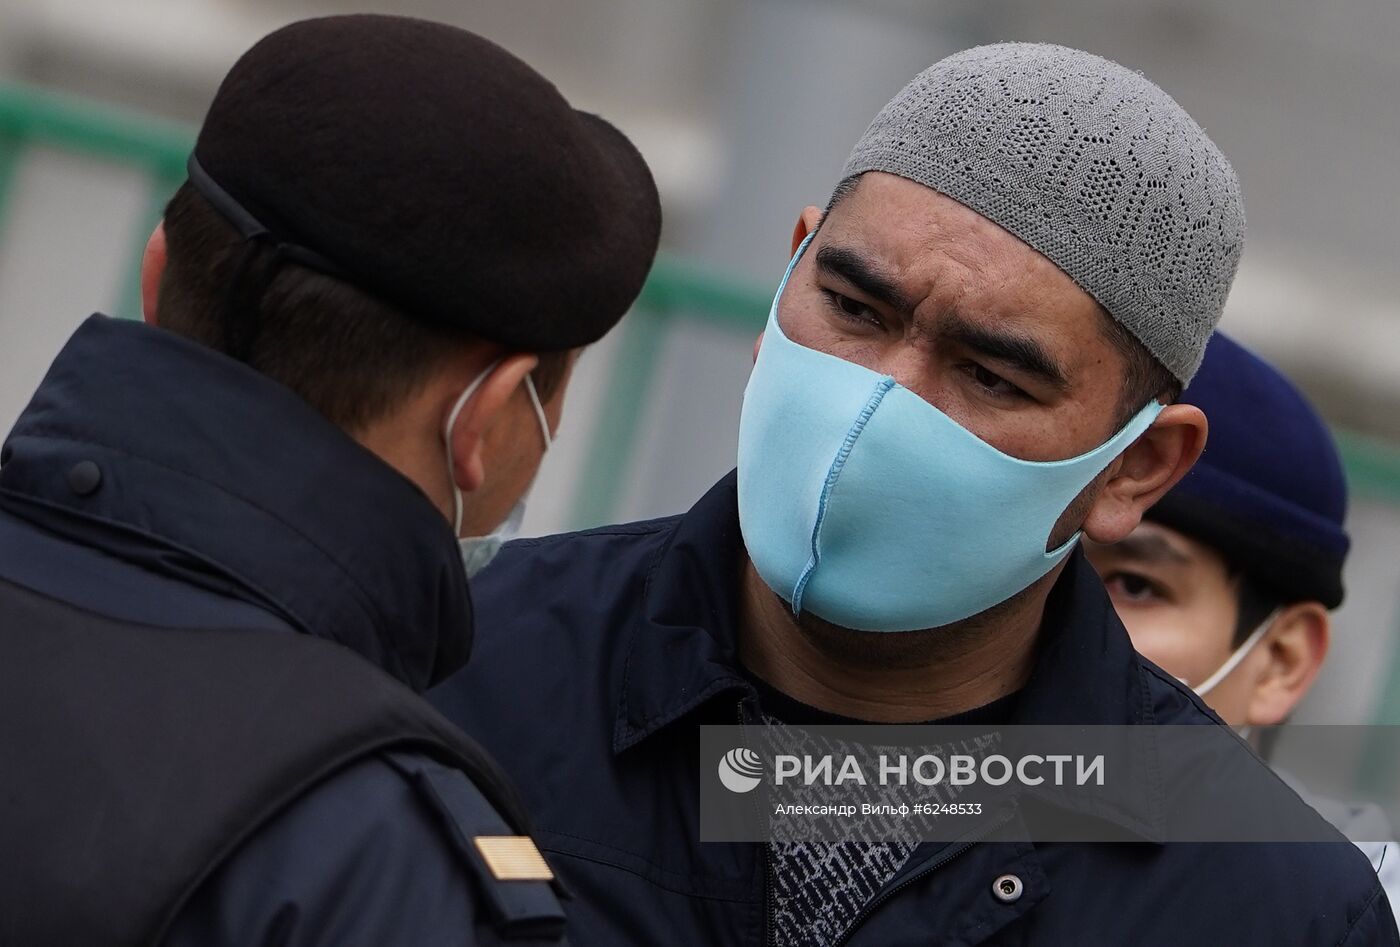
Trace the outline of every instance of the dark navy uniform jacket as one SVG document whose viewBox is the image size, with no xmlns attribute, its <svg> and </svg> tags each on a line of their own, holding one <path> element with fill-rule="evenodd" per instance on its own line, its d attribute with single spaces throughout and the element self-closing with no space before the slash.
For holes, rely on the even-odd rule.
<svg viewBox="0 0 1400 947">
<path fill-rule="evenodd" d="M 270 630 L 330 637 L 419 691 L 464 663 L 471 643 L 471 605 L 457 547 L 443 516 L 416 487 L 317 414 L 291 392 L 247 367 L 161 329 L 94 316 L 71 338 L 7 440 L 0 465 L 0 579 L 115 619 L 199 632 L 200 628 Z M 165 942 L 178 945 L 495 945 L 501 912 L 546 921 L 562 916 L 559 903 L 546 883 L 510 882 L 506 891 L 471 854 L 468 840 L 477 835 L 515 835 L 464 775 L 412 753 L 369 757 L 330 777 L 250 839 L 195 895 Z M 253 695 L 232 713 L 257 711 Z"/>
<path fill-rule="evenodd" d="M 570 910 L 571 938 L 586 944 L 766 945 L 765 847 L 759 844 L 702 843 L 699 839 L 699 724 L 733 724 L 757 696 L 736 657 L 742 549 L 733 474 L 683 516 L 508 544 L 473 586 L 481 627 L 475 663 L 428 694 L 448 717 L 474 733 L 515 778 L 535 819 L 536 836 L 578 899 Z M 1162 792 L 1119 799 L 1125 842 L 1109 844 L 925 843 L 869 904 L 844 943 L 874 947 L 945 945 L 1395 945 L 1398 941 L 1392 912 L 1366 859 L 1350 843 L 1280 844 L 1161 844 L 1141 835 Z M 1031 679 L 1016 699 L 1009 724 L 1219 724 L 1187 689 L 1134 652 L 1098 578 L 1076 553 L 1050 596 Z M 1024 882 L 1018 898 L 997 898 L 992 883 L 1006 873 Z M 1161 773 L 1162 791 L 1169 791 L 1174 773 Z"/>
</svg>

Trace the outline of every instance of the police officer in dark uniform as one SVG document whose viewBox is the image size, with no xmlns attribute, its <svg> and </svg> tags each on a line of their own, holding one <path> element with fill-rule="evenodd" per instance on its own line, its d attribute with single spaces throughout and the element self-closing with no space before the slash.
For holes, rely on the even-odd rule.
<svg viewBox="0 0 1400 947">
<path fill-rule="evenodd" d="M 655 185 L 636 149 L 606 121 L 572 109 L 549 82 L 501 48 L 463 30 L 395 16 L 344 16 L 300 22 L 264 38 L 235 65 L 215 97 L 181 186 L 147 249 L 142 271 L 147 325 L 93 316 L 75 332 L 4 444 L 0 476 L 0 944 L 557 944 L 564 939 L 563 891 L 529 835 L 528 820 L 492 761 L 417 695 L 466 663 L 473 634 L 468 576 L 492 557 L 556 430 L 573 357 L 616 323 L 637 296 L 657 248 L 660 218 Z"/>
</svg>

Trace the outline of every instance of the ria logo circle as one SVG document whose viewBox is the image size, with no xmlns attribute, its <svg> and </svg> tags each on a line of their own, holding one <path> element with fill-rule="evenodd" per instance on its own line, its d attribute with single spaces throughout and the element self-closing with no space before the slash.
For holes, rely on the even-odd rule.
<svg viewBox="0 0 1400 947">
<path fill-rule="evenodd" d="M 718 766 L 719 778 L 724 787 L 734 793 L 746 793 L 757 787 L 763 774 L 762 760 L 756 752 L 746 748 L 736 748 L 727 752 L 721 759 Z"/>
</svg>

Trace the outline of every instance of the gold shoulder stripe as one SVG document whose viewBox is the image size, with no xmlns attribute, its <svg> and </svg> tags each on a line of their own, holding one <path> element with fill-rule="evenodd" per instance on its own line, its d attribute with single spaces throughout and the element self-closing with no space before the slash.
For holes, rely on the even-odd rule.
<svg viewBox="0 0 1400 947">
<path fill-rule="evenodd" d="M 550 881 L 555 877 L 539 850 L 528 836 L 476 836 L 472 840 L 495 879 L 503 881 Z"/>
</svg>

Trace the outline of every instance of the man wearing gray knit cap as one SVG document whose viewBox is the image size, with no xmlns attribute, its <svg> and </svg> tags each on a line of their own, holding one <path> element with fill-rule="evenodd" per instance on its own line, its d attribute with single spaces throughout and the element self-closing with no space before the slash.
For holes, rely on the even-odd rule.
<svg viewBox="0 0 1400 947">
<path fill-rule="evenodd" d="M 743 402 L 737 468 L 682 517 L 508 546 L 475 589 L 487 658 L 438 690 L 437 703 L 516 770 L 561 876 L 585 896 L 582 939 L 595 943 L 807 945 L 983 944 L 1398 944 L 1394 920 L 1369 865 L 1344 839 L 1323 832 L 1305 844 L 1188 844 L 1165 828 L 1192 793 L 1224 786 L 1166 758 L 1129 780 L 1108 779 L 1103 797 L 1026 790 L 999 821 L 958 842 L 930 841 L 919 822 L 863 815 L 842 822 L 842 837 L 802 836 L 761 797 L 758 812 L 775 817 L 771 842 L 706 841 L 703 807 L 765 781 L 761 765 L 733 779 L 745 756 L 696 759 L 697 726 L 735 723 L 781 736 L 814 724 L 958 723 L 1010 740 L 1010 725 L 1112 726 L 1220 725 L 1183 685 L 1136 655 L 1077 539 L 1115 543 L 1189 470 L 1204 446 L 1207 422 L 1197 407 L 1172 402 L 1197 369 L 1240 260 L 1245 225 L 1238 181 L 1225 157 L 1177 103 L 1141 75 L 1089 54 L 1056 46 L 1005 44 L 964 51 L 923 71 L 882 110 L 856 145 L 828 206 L 803 210 Z M 1264 791 L 1306 826 L 1321 821 L 1273 782 Z M 524 678 L 551 697 L 545 711 L 511 682 Z M 1054 824 L 1056 842 L 1027 827 Z"/>
<path fill-rule="evenodd" d="M 871 170 L 897 175 L 948 196 L 1045 255 L 1137 339 L 1183 386 L 1199 366 L 1208 336 L 1220 316 L 1243 249 L 1245 223 L 1238 181 L 1230 164 L 1204 132 L 1166 93 L 1139 75 L 1098 57 L 1051 45 L 1005 44 L 975 48 L 944 60 L 919 75 L 883 109 L 853 149 L 842 174 L 849 182 Z"/>
</svg>

